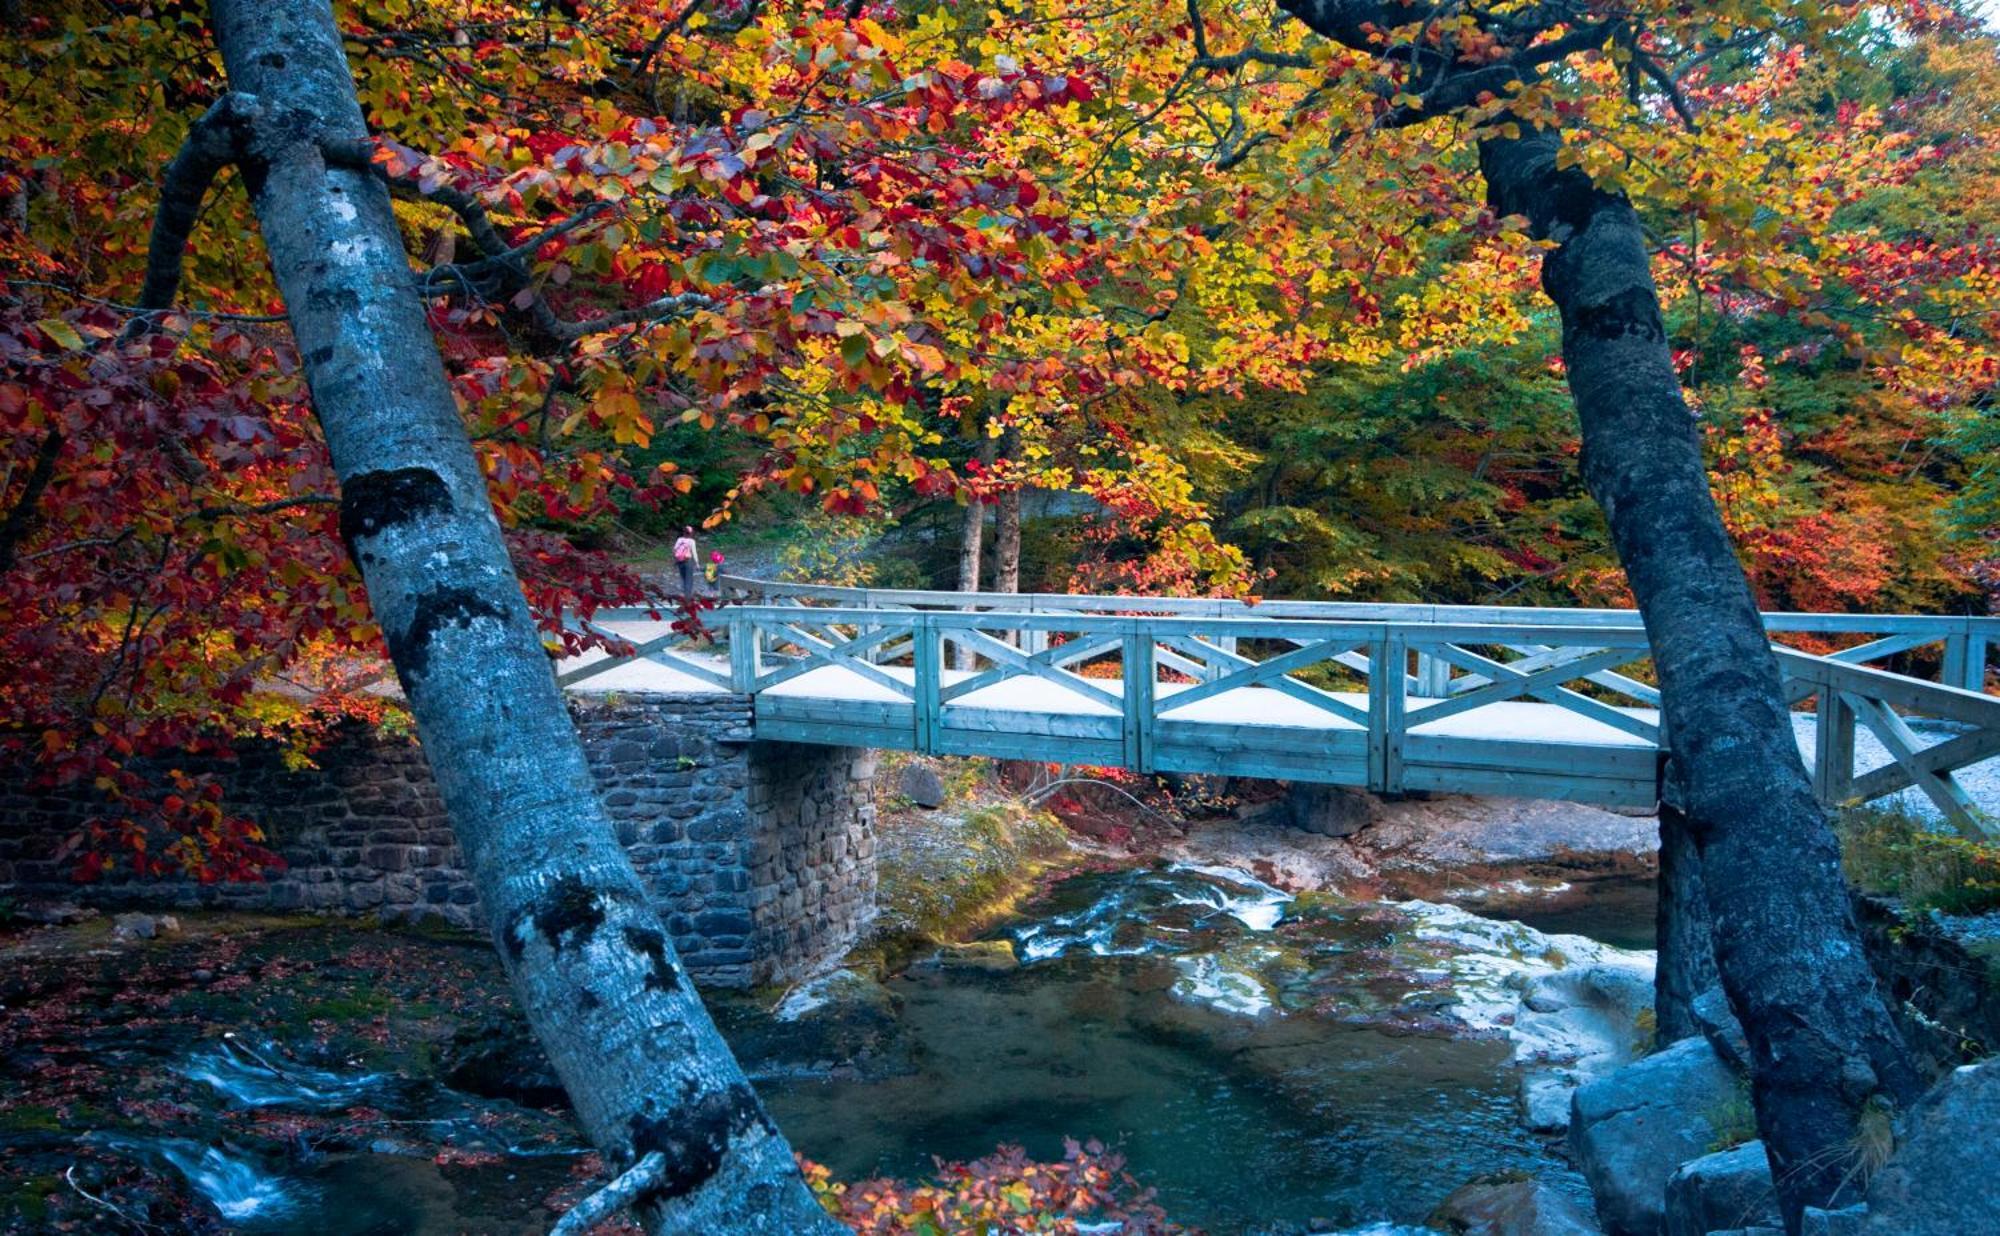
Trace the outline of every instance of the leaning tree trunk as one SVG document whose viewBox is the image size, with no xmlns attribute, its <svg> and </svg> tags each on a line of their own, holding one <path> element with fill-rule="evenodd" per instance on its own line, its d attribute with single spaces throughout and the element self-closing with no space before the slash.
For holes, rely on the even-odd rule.
<svg viewBox="0 0 2000 1236">
<path fill-rule="evenodd" d="M 1558 135 L 1532 131 L 1521 137 L 1481 143 L 1481 165 L 1496 209 L 1528 217 L 1534 235 L 1557 243 L 1544 259 L 1542 286 L 1561 314 L 1565 363 L 1582 432 L 1583 477 L 1602 509 L 1642 615 L 1659 678 L 1665 727 L 1687 831 L 1698 855 L 1720 979 L 1751 1046 L 1756 1115 L 1791 1226 L 1802 1207 L 1829 1199 L 1855 1166 L 1849 1153 L 1864 1106 L 1879 1095 L 1899 1104 L 1916 1096 L 1918 1080 L 1861 948 L 1834 837 L 1800 757 L 1775 658 L 1741 567 L 1714 506 L 1695 428 L 1672 363 L 1639 218 L 1626 198 L 1598 190 L 1579 168 L 1557 168 Z"/>
<path fill-rule="evenodd" d="M 321 148 L 368 136 L 328 0 L 282 4 L 213 0 L 211 18 L 239 115 L 251 120 L 240 160 L 342 490 L 340 527 L 361 572 L 516 996 L 570 1095 L 584 1130 L 610 1163 L 624 1169 L 658 1151 L 658 1176 L 636 1207 L 653 1232 L 786 1234 L 838 1230 L 804 1185 L 792 1157 L 705 1011 L 606 816 L 511 564 L 426 320 L 384 185 L 365 171 L 326 165 Z"/>
</svg>

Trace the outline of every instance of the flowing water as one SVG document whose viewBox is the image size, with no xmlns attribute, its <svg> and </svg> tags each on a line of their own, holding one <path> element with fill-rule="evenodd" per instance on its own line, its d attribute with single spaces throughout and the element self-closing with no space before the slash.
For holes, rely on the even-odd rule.
<svg viewBox="0 0 2000 1236">
<path fill-rule="evenodd" d="M 946 951 L 881 984 L 850 974 L 793 992 L 778 1012 L 742 999 L 718 1001 L 723 1026 L 794 1145 L 844 1178 L 927 1176 L 935 1158 L 971 1160 L 1013 1143 L 1039 1158 L 1060 1158 L 1065 1138 L 1105 1142 L 1176 1219 L 1224 1235 L 1337 1227 L 1374 1232 L 1420 1220 L 1454 1187 L 1482 1174 L 1520 1170 L 1584 1194 L 1549 1142 L 1519 1128 L 1515 1098 L 1535 1019 L 1519 1014 L 1521 991 L 1564 968 L 1645 967 L 1646 956 L 1425 902 L 1356 902 L 1329 895 L 1290 896 L 1239 871 L 1179 865 L 1086 874 L 1067 879 L 977 948 Z M 378 1072 L 325 1052 L 237 1033 L 167 1044 L 154 1033 L 135 1041 L 156 1054 L 139 1087 L 171 1119 L 89 1134 L 84 1140 L 112 1159 L 184 1183 L 230 1231 L 398 1236 L 542 1232 L 584 1149 L 560 1117 L 453 1090 L 428 1075 L 421 1050 Z"/>
<path fill-rule="evenodd" d="M 1509 1023 L 1523 980 L 1576 961 L 1641 960 L 1575 937 L 1551 936 L 1427 903 L 1353 903 L 1330 897 L 1293 898 L 1240 872 L 1183 866 L 1075 876 L 1001 932 L 1021 964 L 996 966 L 989 955 L 915 969 L 891 982 L 901 1043 L 889 1076 L 811 1077 L 777 1066 L 760 1089 L 797 1148 L 846 1177 L 923 1174 L 933 1157 L 972 1158 L 1013 1142 L 1037 1157 L 1059 1157 L 1064 1137 L 1096 1138 L 1122 1152 L 1175 1218 L 1232 1234 L 1277 1224 L 1418 1222 L 1453 1188 L 1482 1173 L 1522 1170 L 1546 1177 L 1583 1198 L 1583 1187 L 1545 1140 L 1519 1128 Z"/>
</svg>

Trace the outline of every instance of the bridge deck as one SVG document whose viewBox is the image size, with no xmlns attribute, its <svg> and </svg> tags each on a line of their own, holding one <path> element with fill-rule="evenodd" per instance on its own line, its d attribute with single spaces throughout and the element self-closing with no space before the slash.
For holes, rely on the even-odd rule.
<svg viewBox="0 0 2000 1236">
<path fill-rule="evenodd" d="M 591 627 L 633 646 L 613 657 L 597 651 L 564 662 L 558 677 L 574 691 L 737 692 L 753 696 L 758 738 L 1126 768 L 1315 781 L 1386 791 L 1422 790 L 1571 799 L 1650 808 L 1660 796 L 1662 726 L 1644 633 L 1631 614 L 1532 610 L 1447 611 L 1426 607 L 1200 603 L 1215 613 L 1135 613 L 1128 607 L 1169 604 L 1135 598 L 1033 598 L 1040 609 L 999 609 L 991 599 L 903 593 L 875 604 L 872 595 L 813 588 L 802 600 L 867 601 L 865 605 L 732 605 L 714 623 L 727 649 L 690 649 L 664 622 L 629 611 L 601 616 Z M 1978 833 L 2000 803 L 2000 701 L 1977 689 L 1997 620 L 1908 616 L 1770 615 L 1770 626 L 1845 646 L 1825 655 L 1774 644 L 1789 698 L 1814 708 L 1794 715 L 1801 747 L 1824 802 L 1896 798 Z M 1926 645 L 1942 647 L 1943 684 L 1867 665 Z"/>
</svg>

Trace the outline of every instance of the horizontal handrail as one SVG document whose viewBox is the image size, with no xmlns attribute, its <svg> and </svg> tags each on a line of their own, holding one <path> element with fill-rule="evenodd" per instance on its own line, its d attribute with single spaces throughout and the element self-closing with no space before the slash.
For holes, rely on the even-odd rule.
<svg viewBox="0 0 2000 1236">
<path fill-rule="evenodd" d="M 899 607 L 1023 613 L 1143 614 L 1218 618 L 1256 616 L 1260 618 L 1468 625 L 1513 625 L 1642 628 L 1639 611 L 1628 609 L 1276 600 L 1248 602 L 1226 598 L 1165 598 L 1071 594 L 967 592 L 940 590 L 885 589 L 799 584 L 725 574 L 718 581 L 725 590 L 837 603 L 837 608 L 894 612 Z M 1885 634 L 1934 632 L 1936 637 L 1976 634 L 2000 642 L 2000 617 L 1950 615 L 1868 614 L 1773 611 L 1762 614 L 1767 630 L 1794 633 Z"/>
</svg>

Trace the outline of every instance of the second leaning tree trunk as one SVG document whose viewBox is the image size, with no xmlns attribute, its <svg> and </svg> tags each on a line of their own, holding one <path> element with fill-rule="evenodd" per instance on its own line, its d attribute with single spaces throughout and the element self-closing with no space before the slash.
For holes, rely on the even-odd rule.
<svg viewBox="0 0 2000 1236">
<path fill-rule="evenodd" d="M 658 1169 L 636 1208 L 653 1232 L 790 1234 L 838 1230 L 803 1183 L 792 1156 L 710 1021 L 605 814 L 500 534 L 425 317 L 384 185 L 365 171 L 327 165 L 321 150 L 368 136 L 329 3 L 213 0 L 212 23 L 246 135 L 239 157 L 342 490 L 341 530 L 359 567 L 518 1000 L 568 1091 L 584 1130 L 612 1165 L 624 1169 L 657 1152 Z"/>
<path fill-rule="evenodd" d="M 1559 136 L 1532 130 L 1520 138 L 1488 140 L 1480 147 L 1481 165 L 1496 209 L 1528 218 L 1535 236 L 1557 243 L 1544 260 L 1542 285 L 1562 316 L 1564 358 L 1582 432 L 1583 478 L 1603 510 L 1644 621 L 1659 677 L 1665 732 L 1682 801 L 1678 821 L 1697 853 L 1720 980 L 1751 1044 L 1758 1125 L 1791 1223 L 1804 1204 L 1825 1202 L 1855 1170 L 1851 1149 L 1859 1119 L 1870 1101 L 1908 1102 L 1919 1084 L 1861 947 L 1834 836 L 1802 762 L 1774 657 L 1747 582 L 1713 502 L 1693 420 L 1681 394 L 1651 275 L 1650 254 L 1636 211 L 1624 197 L 1597 189 L 1580 169 L 1558 167 Z"/>
</svg>

